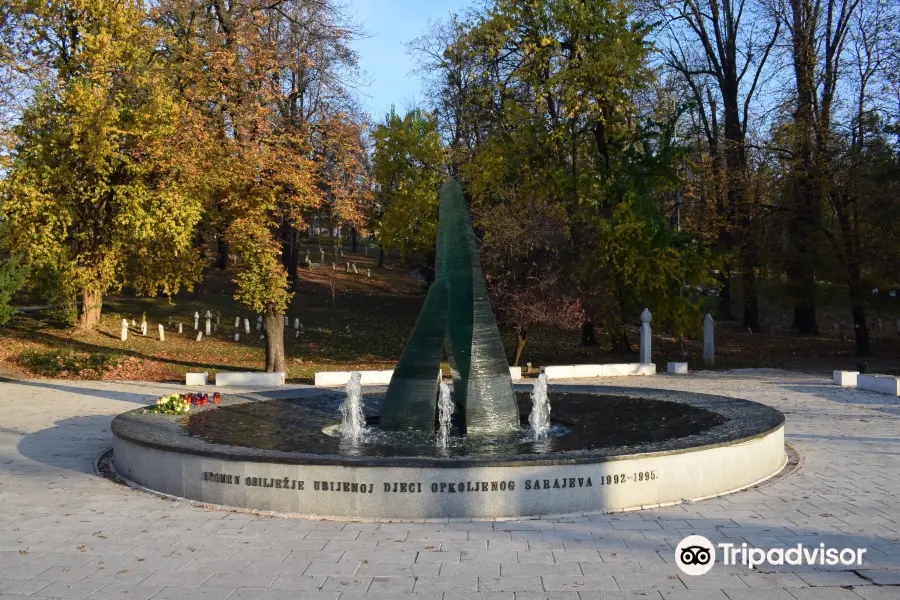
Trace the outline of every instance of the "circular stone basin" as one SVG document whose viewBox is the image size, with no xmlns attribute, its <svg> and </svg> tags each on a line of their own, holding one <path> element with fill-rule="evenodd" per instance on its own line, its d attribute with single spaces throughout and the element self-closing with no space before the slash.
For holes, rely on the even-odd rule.
<svg viewBox="0 0 900 600">
<path fill-rule="evenodd" d="M 701 499 L 747 487 L 774 475 L 785 465 L 782 413 L 754 402 L 718 396 L 659 390 L 596 386 L 563 386 L 566 392 L 550 392 L 553 427 L 548 439 L 535 443 L 526 424 L 530 405 L 527 393 L 517 393 L 524 426 L 519 434 L 499 438 L 452 436 L 449 448 L 438 448 L 433 434 L 379 431 L 376 418 L 382 394 L 364 389 L 364 401 L 371 432 L 358 444 L 322 432 L 336 424 L 344 393 L 314 390 L 228 395 L 219 406 L 196 407 L 189 417 L 161 415 L 139 409 L 117 416 L 113 421 L 115 469 L 121 476 L 151 490 L 212 504 L 302 515 L 378 518 L 506 517 L 633 509 Z"/>
</svg>

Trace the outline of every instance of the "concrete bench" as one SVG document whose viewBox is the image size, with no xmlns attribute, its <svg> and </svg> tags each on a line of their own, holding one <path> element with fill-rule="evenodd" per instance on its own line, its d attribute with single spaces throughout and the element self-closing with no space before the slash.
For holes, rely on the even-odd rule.
<svg viewBox="0 0 900 600">
<path fill-rule="evenodd" d="M 656 375 L 656 365 L 652 363 L 621 363 L 619 364 L 588 364 L 548 366 L 542 367 L 542 372 L 546 374 L 548 380 L 558 379 L 629 376 L 636 375 Z"/>
<path fill-rule="evenodd" d="M 285 381 L 285 372 L 218 372 L 216 375 L 216 386 L 275 386 L 284 385 Z"/>
<path fill-rule="evenodd" d="M 667 373 L 672 374 L 688 374 L 688 362 L 667 362 Z"/>
<path fill-rule="evenodd" d="M 859 374 L 857 378 L 857 388 L 862 390 L 871 391 L 894 396 L 900 395 L 900 381 L 897 377 L 885 375 L 869 375 Z"/>
<path fill-rule="evenodd" d="M 833 379 L 835 384 L 844 387 L 857 387 L 857 379 L 860 372 L 854 371 L 836 371 L 833 372 Z"/>
<path fill-rule="evenodd" d="M 318 372 L 314 373 L 314 385 L 322 387 L 333 387 L 345 385 L 349 381 L 352 371 L 329 371 L 327 372 Z M 389 383 L 393 374 L 393 370 L 385 370 L 381 371 L 359 371 L 361 375 L 361 385 L 385 385 Z"/>
<path fill-rule="evenodd" d="M 204 386 L 208 385 L 208 372 L 204 372 L 200 373 L 185 373 L 185 386 Z"/>
</svg>

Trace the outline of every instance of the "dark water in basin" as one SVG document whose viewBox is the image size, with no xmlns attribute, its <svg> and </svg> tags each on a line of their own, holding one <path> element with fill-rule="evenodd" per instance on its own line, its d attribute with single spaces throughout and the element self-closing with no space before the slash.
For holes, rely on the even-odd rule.
<svg viewBox="0 0 900 600">
<path fill-rule="evenodd" d="M 343 397 L 334 395 L 310 398 L 273 399 L 218 407 L 191 414 L 185 422 L 188 433 L 212 443 L 279 451 L 352 456 L 393 457 L 470 457 L 516 455 L 538 455 L 548 452 L 591 450 L 613 447 L 630 447 L 698 434 L 726 421 L 725 417 L 713 412 L 680 403 L 613 395 L 550 392 L 552 429 L 548 440 L 534 441 L 526 422 L 532 404 L 528 392 L 518 392 L 517 397 L 524 428 L 516 434 L 498 437 L 480 437 L 452 436 L 449 448 L 437 448 L 435 434 L 379 431 L 375 425 L 371 434 L 356 444 L 322 432 L 323 428 L 340 423 L 338 407 Z M 376 422 L 382 395 L 364 395 L 365 412 L 369 421 Z"/>
</svg>

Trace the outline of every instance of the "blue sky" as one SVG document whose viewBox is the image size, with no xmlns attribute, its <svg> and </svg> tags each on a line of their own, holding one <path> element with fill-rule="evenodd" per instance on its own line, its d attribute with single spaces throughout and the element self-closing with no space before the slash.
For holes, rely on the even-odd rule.
<svg viewBox="0 0 900 600">
<path fill-rule="evenodd" d="M 393 103 L 399 112 L 422 104 L 421 83 L 418 76 L 412 73 L 416 65 L 407 53 L 405 44 L 425 32 L 430 21 L 444 20 L 451 12 L 457 12 L 471 4 L 471 0 L 350 0 L 349 12 L 355 16 L 354 20 L 368 32 L 368 38 L 357 41 L 354 45 L 360 54 L 360 65 L 370 84 L 359 89 L 359 98 L 362 106 L 376 121 L 380 121 Z"/>
</svg>

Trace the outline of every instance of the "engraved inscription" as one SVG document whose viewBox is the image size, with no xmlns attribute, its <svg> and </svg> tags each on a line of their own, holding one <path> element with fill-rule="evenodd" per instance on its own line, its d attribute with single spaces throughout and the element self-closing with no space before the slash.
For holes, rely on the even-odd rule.
<svg viewBox="0 0 900 600">
<path fill-rule="evenodd" d="M 539 479 L 530 478 L 518 483 L 514 480 L 498 481 L 468 481 L 423 483 L 418 481 L 394 482 L 385 482 L 378 484 L 356 482 L 313 480 L 311 491 L 322 492 L 336 492 L 356 494 L 372 494 L 378 491 L 388 494 L 420 494 L 426 492 L 445 494 L 467 493 L 514 492 L 518 484 L 524 491 L 549 490 L 567 490 L 592 488 L 596 485 L 602 486 L 617 485 L 627 483 L 643 483 L 654 481 L 659 478 L 656 469 L 629 474 L 619 473 L 600 475 L 595 485 L 593 477 L 575 477 Z M 285 478 L 240 476 L 225 473 L 203 472 L 203 481 L 214 483 L 238 485 L 242 483 L 246 486 L 299 491 L 309 490 L 304 480 Z"/>
</svg>

